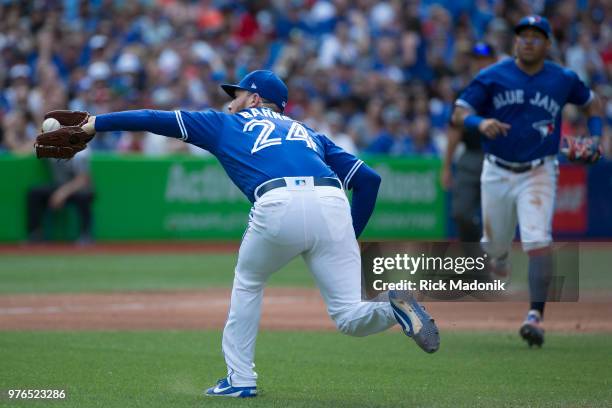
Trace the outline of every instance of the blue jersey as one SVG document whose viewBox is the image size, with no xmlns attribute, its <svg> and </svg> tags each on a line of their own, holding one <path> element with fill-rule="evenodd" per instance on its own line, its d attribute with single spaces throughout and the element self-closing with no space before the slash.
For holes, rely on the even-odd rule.
<svg viewBox="0 0 612 408">
<path fill-rule="evenodd" d="M 176 111 L 175 115 L 181 132 L 181 139 L 211 152 L 220 162 L 231 179 L 250 201 L 254 202 L 254 191 L 261 184 L 271 179 L 283 177 L 305 176 L 322 177 L 338 177 L 346 190 L 350 188 L 351 179 L 363 162 L 340 148 L 323 135 L 316 132 L 305 125 L 284 115 L 265 108 L 250 108 L 234 114 L 212 111 L 198 112 Z"/>
<path fill-rule="evenodd" d="M 552 62 L 546 61 L 542 69 L 534 75 L 530 75 L 521 70 L 513 59 L 506 59 L 481 71 L 461 95 L 455 104 L 474 110 L 477 114 L 486 118 L 493 118 L 512 125 L 507 135 L 492 139 L 482 136 L 483 148 L 485 152 L 512 162 L 525 162 L 558 153 L 560 140 L 561 114 L 565 104 L 587 105 L 592 100 L 593 94 L 573 71 L 562 67 Z"/>
</svg>

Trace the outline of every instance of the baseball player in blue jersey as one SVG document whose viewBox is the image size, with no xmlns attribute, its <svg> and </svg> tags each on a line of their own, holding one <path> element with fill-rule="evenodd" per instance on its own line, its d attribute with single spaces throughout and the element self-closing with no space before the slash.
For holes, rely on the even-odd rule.
<svg viewBox="0 0 612 408">
<path fill-rule="evenodd" d="M 342 150 L 327 138 L 283 113 L 288 93 L 286 86 L 273 72 L 258 70 L 246 75 L 238 85 L 221 85 L 233 99 L 229 106 L 230 114 L 214 111 L 198 112 L 145 110 L 110 113 L 92 117 L 82 128 L 88 133 L 122 130 L 145 131 L 180 139 L 207 150 L 217 157 L 231 179 L 253 204 L 247 228 L 241 243 L 235 274 L 228 317 L 223 333 L 222 348 L 228 370 L 227 376 L 204 393 L 211 396 L 252 397 L 257 395 L 254 365 L 255 341 L 258 329 L 264 287 L 270 275 L 299 255 L 303 257 L 316 281 L 331 317 L 341 332 L 355 336 L 365 336 L 385 330 L 399 322 L 407 335 L 413 338 L 423 350 L 433 352 L 439 348 L 439 336 L 434 321 L 412 297 L 398 292 L 389 292 L 389 302 L 361 302 L 360 254 L 357 238 L 363 230 L 373 210 L 381 178 L 362 161 Z M 350 188 L 353 192 L 351 207 L 344 191 Z"/>
<path fill-rule="evenodd" d="M 529 281 L 531 305 L 519 334 L 530 344 L 543 345 L 544 333 L 541 323 L 553 266 L 551 251 L 551 231 L 557 176 L 556 156 L 559 151 L 562 107 L 568 103 L 580 105 L 588 117 L 588 126 L 591 137 L 572 143 L 565 152 L 571 159 L 587 163 L 595 161 L 599 158 L 599 139 L 602 133 L 601 107 L 598 99 L 572 71 L 545 59 L 551 45 L 551 30 L 548 21 L 540 16 L 526 16 L 515 27 L 515 58 L 503 60 L 481 71 L 456 102 L 453 118 L 454 125 L 477 130 L 483 135 L 482 140 L 485 157 L 481 179 L 481 196 L 483 216 L 483 247 L 491 257 L 494 269 L 503 270 L 508 268 L 508 254 L 518 221 L 522 246 L 529 256 Z"/>
</svg>

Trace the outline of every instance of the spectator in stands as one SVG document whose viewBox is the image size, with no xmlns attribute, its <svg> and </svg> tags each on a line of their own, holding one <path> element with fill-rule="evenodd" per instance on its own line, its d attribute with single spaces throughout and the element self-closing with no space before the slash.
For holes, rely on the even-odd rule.
<svg viewBox="0 0 612 408">
<path fill-rule="evenodd" d="M 589 32 L 585 31 L 580 33 L 578 43 L 567 49 L 565 57 L 568 68 L 574 70 L 583 81 L 588 84 L 599 82 L 603 79 L 603 71 L 604 67 L 601 55 L 596 48 Z"/>
<path fill-rule="evenodd" d="M 31 154 L 33 151 L 34 140 L 38 132 L 36 128 L 34 127 L 31 115 L 28 111 L 18 109 L 10 112 L 4 116 L 3 124 L 4 134 L 4 144 L 9 151 L 18 154 Z"/>
<path fill-rule="evenodd" d="M 429 119 L 426 115 L 420 115 L 415 118 L 412 123 L 412 129 L 410 137 L 405 140 L 403 154 L 411 156 L 417 156 L 438 157 L 438 152 L 436 147 L 433 142 L 431 132 L 431 123 Z"/>
<path fill-rule="evenodd" d="M 327 135 L 334 143 L 349 153 L 355 155 L 358 151 L 357 147 L 352 137 L 344 131 L 344 120 L 341 114 L 335 111 L 331 111 L 327 113 L 326 118 L 329 128 Z"/>
<path fill-rule="evenodd" d="M 393 106 L 383 111 L 382 115 L 384 127 L 380 133 L 375 138 L 371 144 L 364 150 L 368 153 L 381 154 L 400 155 L 404 153 L 406 140 L 408 136 L 406 130 L 406 124 L 401 112 Z"/>
</svg>

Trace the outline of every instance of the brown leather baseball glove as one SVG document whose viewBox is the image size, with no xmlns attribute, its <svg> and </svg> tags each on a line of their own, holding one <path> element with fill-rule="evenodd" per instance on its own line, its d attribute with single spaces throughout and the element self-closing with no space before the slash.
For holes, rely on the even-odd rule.
<svg viewBox="0 0 612 408">
<path fill-rule="evenodd" d="M 78 152 L 85 149 L 88 143 L 94 136 L 86 133 L 81 127 L 87 123 L 90 116 L 88 112 L 63 110 L 56 110 L 47 113 L 44 118 L 53 118 L 57 120 L 61 127 L 52 131 L 44 132 L 37 136 L 34 147 L 36 152 L 37 158 L 47 158 L 70 159 Z"/>
</svg>

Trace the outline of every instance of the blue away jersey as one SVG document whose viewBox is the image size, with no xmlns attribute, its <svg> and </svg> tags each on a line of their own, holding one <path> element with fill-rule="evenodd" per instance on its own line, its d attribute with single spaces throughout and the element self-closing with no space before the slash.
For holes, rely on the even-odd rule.
<svg viewBox="0 0 612 408">
<path fill-rule="evenodd" d="M 176 119 L 179 125 L 182 140 L 207 150 L 217 157 L 231 179 L 251 202 L 255 202 L 254 191 L 260 184 L 271 179 L 283 177 L 311 176 L 316 177 L 338 177 L 346 190 L 350 188 L 351 179 L 363 162 L 340 148 L 323 135 L 314 131 L 303 124 L 284 115 L 265 108 L 250 108 L 234 114 L 211 111 L 197 112 L 175 111 Z"/>
<path fill-rule="evenodd" d="M 474 110 L 477 114 L 486 118 L 493 118 L 512 125 L 506 136 L 499 136 L 494 140 L 481 136 L 484 151 L 506 160 L 514 162 L 526 162 L 558 153 L 560 140 L 561 114 L 565 104 L 587 105 L 592 100 L 593 94 L 574 72 L 550 61 L 546 61 L 542 70 L 533 75 L 527 74 L 518 67 L 513 59 L 506 59 L 481 71 L 456 101 L 456 105 Z"/>
</svg>

